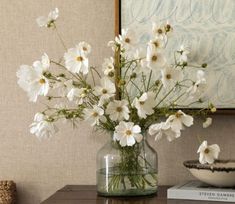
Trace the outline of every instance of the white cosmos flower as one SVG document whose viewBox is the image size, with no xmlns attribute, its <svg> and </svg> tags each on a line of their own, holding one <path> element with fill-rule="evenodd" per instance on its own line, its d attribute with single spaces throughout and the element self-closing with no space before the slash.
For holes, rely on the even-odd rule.
<svg viewBox="0 0 235 204">
<path fill-rule="evenodd" d="M 35 61 L 32 66 L 25 65 L 21 65 L 19 70 L 17 71 L 18 83 L 21 88 L 25 91 L 26 91 L 29 97 L 30 101 L 35 102 L 36 102 L 39 95 L 43 95 L 46 96 L 49 90 L 49 83 L 48 79 L 44 76 L 44 72 L 48 70 L 50 65 L 50 61 L 46 53 L 42 57 L 41 61 Z"/>
<path fill-rule="evenodd" d="M 166 32 L 165 30 L 165 26 L 163 24 L 159 24 L 153 23 L 152 26 L 152 31 L 154 36 L 160 38 L 162 38 L 164 41 L 165 43 L 167 40 Z"/>
<path fill-rule="evenodd" d="M 82 41 L 84 42 L 81 42 L 77 45 L 78 49 L 82 50 L 82 51 L 87 57 L 91 52 L 91 48 L 90 44 L 87 44 L 89 43 Z"/>
<path fill-rule="evenodd" d="M 114 52 L 115 52 L 117 48 L 117 44 L 120 44 L 116 41 L 118 41 L 118 37 L 116 37 L 114 41 L 109 41 L 107 44 L 108 47 L 111 47 Z"/>
<path fill-rule="evenodd" d="M 129 118 L 129 114 L 130 112 L 127 106 L 128 104 L 129 103 L 125 100 L 120 100 L 122 101 L 117 100 L 113 100 L 115 101 L 111 102 L 107 105 L 106 114 L 108 114 L 111 120 L 115 121 L 128 120 Z"/>
<path fill-rule="evenodd" d="M 87 55 L 90 51 L 88 50 L 90 49 L 87 43 L 86 47 L 87 51 L 84 52 L 84 50 L 81 46 L 81 43 L 74 48 L 70 48 L 64 55 L 65 63 L 66 68 L 70 71 L 74 73 L 78 73 L 87 74 L 89 70 L 88 68 L 89 66 L 89 62 L 87 56 Z M 83 41 L 82 43 L 84 43 Z"/>
<path fill-rule="evenodd" d="M 34 122 L 30 125 L 30 133 L 34 134 L 40 139 L 50 138 L 50 137 L 58 131 L 58 129 L 54 124 L 54 123 L 46 121 L 46 119 L 47 119 L 45 115 L 41 113 L 36 113 L 34 118 Z"/>
<path fill-rule="evenodd" d="M 183 76 L 183 74 L 181 70 L 174 68 L 171 66 L 166 66 L 165 68 L 161 70 L 161 72 L 162 78 L 161 78 L 164 88 L 171 87 L 173 85 L 175 85 L 175 83 L 182 80 Z"/>
<path fill-rule="evenodd" d="M 114 58 L 112 57 L 108 58 L 106 58 L 104 59 L 104 63 L 102 65 L 102 69 L 104 73 L 104 75 L 108 76 L 112 71 L 114 74 Z"/>
<path fill-rule="evenodd" d="M 70 101 L 74 101 L 78 104 L 80 105 L 81 104 L 85 101 L 84 100 L 86 97 L 89 91 L 87 88 L 73 88 L 68 92 L 67 97 L 69 100 Z"/>
<path fill-rule="evenodd" d="M 114 138 L 114 140 L 120 141 L 119 142 L 122 147 L 129 146 L 133 146 L 137 141 L 138 143 L 142 141 L 143 137 L 141 133 L 141 129 L 140 126 L 136 125 L 135 126 L 133 122 L 127 122 L 121 121 L 118 126 L 115 127 Z"/>
<path fill-rule="evenodd" d="M 188 54 L 189 56 L 190 52 L 189 48 L 184 46 L 185 45 L 181 45 L 179 50 L 178 51 L 180 54 L 179 61 L 181 64 L 186 63 L 187 63 L 188 59 Z"/>
<path fill-rule="evenodd" d="M 100 83 L 101 81 L 101 85 L 99 86 L 94 87 L 94 91 L 95 95 L 100 97 L 99 104 L 99 105 L 103 105 L 104 103 L 108 101 L 108 99 L 114 96 L 116 91 L 115 84 L 110 80 L 106 77 L 102 77 L 104 78 L 101 78 Z"/>
<path fill-rule="evenodd" d="M 155 37 L 149 41 L 148 45 L 152 45 L 156 48 L 154 49 L 161 49 L 165 47 L 165 43 L 162 37 L 156 36 L 158 37 Z"/>
<path fill-rule="evenodd" d="M 148 46 L 147 51 L 147 58 L 146 56 L 147 65 L 150 69 L 154 70 L 158 70 L 156 69 L 159 68 L 163 67 L 166 62 L 165 58 L 161 52 L 155 48 L 155 46 L 151 44 L 151 45 Z"/>
<path fill-rule="evenodd" d="M 155 140 L 159 140 L 164 136 L 166 137 L 169 142 L 170 140 L 170 142 L 179 137 L 180 137 L 181 133 L 179 130 L 175 131 L 172 129 L 170 123 L 166 122 L 162 122 L 160 123 L 154 124 L 149 127 L 149 134 L 151 135 L 155 135 Z"/>
<path fill-rule="evenodd" d="M 86 108 L 84 110 L 84 116 L 85 120 L 89 122 L 91 125 L 92 126 L 99 125 L 101 120 L 101 122 L 105 122 L 104 111 L 103 109 L 97 106 L 93 106 L 93 108 L 92 109 Z"/>
<path fill-rule="evenodd" d="M 206 82 L 205 75 L 204 71 L 200 70 L 198 70 L 197 73 L 197 78 L 196 82 L 193 83 L 191 87 L 189 87 L 187 91 L 191 96 L 192 98 L 196 98 L 200 97 L 201 94 L 205 91 L 206 87 Z"/>
<path fill-rule="evenodd" d="M 206 120 L 203 124 L 203 128 L 205 128 L 209 127 L 212 123 L 212 118 L 208 117 L 207 119 L 206 117 Z"/>
<path fill-rule="evenodd" d="M 36 20 L 37 23 L 39 27 L 49 27 L 53 26 L 54 21 L 55 22 L 59 15 L 59 11 L 58 8 L 53 9 L 55 10 L 50 11 L 50 12 L 47 17 L 43 16 L 38 17 Z"/>
<path fill-rule="evenodd" d="M 134 30 L 126 29 L 122 29 L 121 34 L 118 38 L 116 38 L 117 43 L 121 45 L 121 47 L 125 49 L 127 51 L 128 51 L 133 48 L 133 47 L 136 43 L 136 36 Z"/>
<path fill-rule="evenodd" d="M 207 144 L 207 141 L 203 141 L 201 145 L 200 144 L 198 151 L 196 152 L 200 154 L 199 158 L 199 162 L 202 164 L 207 164 L 205 163 L 212 164 L 213 164 L 216 158 L 217 159 L 218 159 L 220 151 L 220 147 L 216 144 L 210 145 Z"/>
<path fill-rule="evenodd" d="M 193 125 L 193 117 L 189 115 L 186 114 L 180 110 L 178 111 L 173 115 L 170 115 L 167 120 L 170 124 L 172 129 L 177 132 L 178 131 L 182 130 L 184 126 L 184 125 L 188 127 L 191 127 L 189 126 Z"/>
<path fill-rule="evenodd" d="M 132 106 L 136 108 L 137 110 L 138 116 L 141 118 L 146 118 L 148 114 L 149 115 L 153 114 L 154 112 L 153 108 L 157 105 L 155 98 L 155 93 L 151 92 L 144 92 L 140 98 L 135 98 L 132 104 Z"/>
</svg>

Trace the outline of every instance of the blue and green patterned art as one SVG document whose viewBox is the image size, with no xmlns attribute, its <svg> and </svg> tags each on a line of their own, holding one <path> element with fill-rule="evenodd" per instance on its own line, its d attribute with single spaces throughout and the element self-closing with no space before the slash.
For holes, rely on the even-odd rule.
<svg viewBox="0 0 235 204">
<path fill-rule="evenodd" d="M 150 38 L 149 28 L 152 26 L 152 22 L 162 23 L 167 21 L 174 27 L 173 38 L 169 40 L 168 49 L 169 53 L 165 53 L 170 57 L 169 54 L 172 49 L 177 49 L 182 44 L 183 44 L 191 48 L 191 52 L 189 60 L 193 63 L 198 64 L 207 62 L 208 66 L 206 70 L 208 78 L 208 89 L 207 91 L 209 96 L 218 108 L 235 108 L 235 0 L 122 0 L 121 9 L 121 24 L 122 28 L 134 28 L 139 38 L 138 44 L 145 44 Z M 192 71 L 188 71 L 188 75 L 192 75 Z"/>
</svg>

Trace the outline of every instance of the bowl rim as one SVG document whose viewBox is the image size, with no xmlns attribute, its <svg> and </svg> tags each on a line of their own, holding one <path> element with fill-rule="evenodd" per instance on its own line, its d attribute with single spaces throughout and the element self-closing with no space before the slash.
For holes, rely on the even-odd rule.
<svg viewBox="0 0 235 204">
<path fill-rule="evenodd" d="M 215 171 L 222 172 L 228 172 L 235 171 L 235 167 L 225 167 L 219 166 L 221 167 L 215 166 L 213 166 L 217 163 L 227 163 L 232 162 L 230 163 L 235 163 L 235 160 L 231 159 L 226 160 L 220 159 L 222 160 L 216 160 L 214 164 L 202 164 L 198 161 L 200 160 L 188 160 L 183 162 L 183 164 L 186 168 L 190 169 L 205 170 L 209 170 L 213 172 Z"/>
</svg>

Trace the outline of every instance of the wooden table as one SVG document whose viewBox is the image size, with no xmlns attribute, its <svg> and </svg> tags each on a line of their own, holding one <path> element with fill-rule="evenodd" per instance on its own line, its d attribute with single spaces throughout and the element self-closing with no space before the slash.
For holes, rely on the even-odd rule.
<svg viewBox="0 0 235 204">
<path fill-rule="evenodd" d="M 226 203 L 224 202 L 199 201 L 179 200 L 168 200 L 167 197 L 167 188 L 170 186 L 160 186 L 157 195 L 144 197 L 104 197 L 98 196 L 96 190 L 96 186 L 86 185 L 68 185 L 63 188 L 59 190 L 54 194 L 53 195 L 43 202 L 40 204 L 217 204 Z"/>
</svg>

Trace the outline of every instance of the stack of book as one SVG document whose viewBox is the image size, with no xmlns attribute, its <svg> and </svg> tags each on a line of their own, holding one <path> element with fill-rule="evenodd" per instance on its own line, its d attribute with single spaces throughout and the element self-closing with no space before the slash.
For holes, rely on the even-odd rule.
<svg viewBox="0 0 235 204">
<path fill-rule="evenodd" d="M 190 182 L 183 183 L 179 185 L 177 185 L 168 189 L 167 194 L 167 198 L 170 199 L 176 199 L 195 200 L 199 200 L 216 201 L 231 202 L 235 203 L 235 187 L 233 188 L 217 188 L 203 183 L 199 181 L 188 181 Z"/>
</svg>

